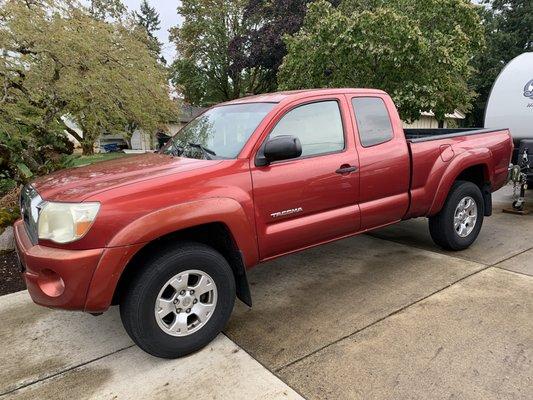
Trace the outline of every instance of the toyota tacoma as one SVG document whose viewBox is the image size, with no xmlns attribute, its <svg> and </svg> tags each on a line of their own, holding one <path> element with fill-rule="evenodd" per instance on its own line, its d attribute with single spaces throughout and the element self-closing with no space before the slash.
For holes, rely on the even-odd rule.
<svg viewBox="0 0 533 400">
<path fill-rule="evenodd" d="M 223 329 L 230 316 L 236 297 L 251 307 L 252 299 L 245 271 L 261 262 L 411 218 L 428 217 L 431 237 L 438 246 L 448 250 L 464 250 L 476 240 L 484 220 L 492 212 L 491 193 L 505 185 L 513 146 L 508 129 L 440 130 L 404 130 L 395 105 L 386 92 L 370 89 L 320 89 L 273 93 L 248 97 L 213 106 L 188 124 L 157 153 L 125 157 L 75 169 L 63 170 L 35 180 L 24 188 L 21 195 L 22 218 L 15 223 L 16 245 L 29 294 L 38 305 L 99 314 L 118 303 L 124 328 L 139 347 L 158 357 L 175 358 L 204 347 Z"/>
</svg>

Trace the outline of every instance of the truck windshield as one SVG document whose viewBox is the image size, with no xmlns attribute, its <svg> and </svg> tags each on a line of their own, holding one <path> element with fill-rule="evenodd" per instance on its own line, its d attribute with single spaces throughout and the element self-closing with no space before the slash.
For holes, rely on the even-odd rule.
<svg viewBox="0 0 533 400">
<path fill-rule="evenodd" d="M 236 158 L 246 142 L 263 119 L 276 104 L 272 103 L 248 103 L 244 104 L 225 105 L 212 108 L 192 121 L 183 128 L 161 149 L 161 153 L 177 156 L 192 158 L 221 159 L 229 159 Z"/>
</svg>

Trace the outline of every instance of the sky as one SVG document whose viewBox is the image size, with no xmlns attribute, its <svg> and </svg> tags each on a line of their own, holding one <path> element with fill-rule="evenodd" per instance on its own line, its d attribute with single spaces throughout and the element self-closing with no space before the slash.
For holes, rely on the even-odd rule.
<svg viewBox="0 0 533 400">
<path fill-rule="evenodd" d="M 162 54 L 169 64 L 175 57 L 175 46 L 169 42 L 169 35 L 168 31 L 170 27 L 180 24 L 182 19 L 177 13 L 177 8 L 180 2 L 177 0 L 147 0 L 152 7 L 155 7 L 160 16 L 161 23 L 159 32 L 157 32 L 157 36 L 163 45 L 162 48 Z M 130 11 L 138 10 L 141 0 L 123 0 L 123 3 L 127 6 Z"/>
</svg>

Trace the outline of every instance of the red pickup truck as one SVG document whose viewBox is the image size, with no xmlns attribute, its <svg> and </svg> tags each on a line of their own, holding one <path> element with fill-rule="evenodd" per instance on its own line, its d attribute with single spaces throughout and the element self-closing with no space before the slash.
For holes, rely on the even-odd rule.
<svg viewBox="0 0 533 400">
<path fill-rule="evenodd" d="M 461 250 L 475 242 L 485 217 L 491 214 L 491 193 L 505 184 L 513 145 L 508 130 L 405 130 L 391 98 L 383 91 L 367 89 L 323 89 L 275 93 L 249 97 L 214 106 L 187 125 L 158 153 L 128 157 L 50 174 L 25 187 L 21 196 L 22 219 L 15 223 L 16 243 L 29 293 L 35 302 L 44 306 L 100 313 L 119 303 L 122 321 L 131 338 L 144 350 L 159 357 L 177 357 L 204 347 L 222 330 L 231 314 L 236 296 L 250 306 L 252 301 L 245 271 L 261 262 L 414 217 L 429 217 L 430 232 L 437 245 L 450 250 Z"/>
</svg>

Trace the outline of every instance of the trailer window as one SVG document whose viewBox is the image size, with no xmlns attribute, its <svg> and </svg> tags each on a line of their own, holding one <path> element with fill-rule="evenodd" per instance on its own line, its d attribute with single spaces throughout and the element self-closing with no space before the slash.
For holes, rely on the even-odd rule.
<svg viewBox="0 0 533 400">
<path fill-rule="evenodd" d="M 375 97 L 358 97 L 352 99 L 352 104 L 357 124 L 360 139 L 363 147 L 368 147 L 387 142 L 393 138 L 393 131 L 389 115 L 385 103 L 381 98 Z"/>
</svg>

